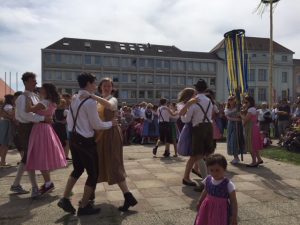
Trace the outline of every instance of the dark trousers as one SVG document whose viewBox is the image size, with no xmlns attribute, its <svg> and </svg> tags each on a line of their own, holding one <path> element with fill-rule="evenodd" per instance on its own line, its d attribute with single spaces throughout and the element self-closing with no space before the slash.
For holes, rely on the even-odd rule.
<svg viewBox="0 0 300 225">
<path fill-rule="evenodd" d="M 33 123 L 19 123 L 17 127 L 16 128 L 16 132 L 15 143 L 17 148 L 20 152 L 24 152 L 23 156 L 21 160 L 22 163 L 26 164 L 27 158 L 28 147 L 30 135 L 33 125 Z"/>
<path fill-rule="evenodd" d="M 85 185 L 95 188 L 97 183 L 98 175 L 98 159 L 96 145 L 94 138 L 86 138 L 77 133 L 72 133 L 70 138 L 70 147 L 72 158 L 73 164 L 73 168 L 74 168 L 70 176 L 77 180 L 82 174 L 85 169 L 88 175 Z"/>
</svg>

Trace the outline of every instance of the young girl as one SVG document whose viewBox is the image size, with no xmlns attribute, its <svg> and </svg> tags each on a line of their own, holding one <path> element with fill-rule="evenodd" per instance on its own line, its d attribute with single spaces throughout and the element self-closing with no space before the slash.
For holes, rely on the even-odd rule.
<svg viewBox="0 0 300 225">
<path fill-rule="evenodd" d="M 243 126 L 244 126 L 245 134 L 245 145 L 246 151 L 251 153 L 252 160 L 252 164 L 246 165 L 249 167 L 257 167 L 258 165 L 263 163 L 263 161 L 260 156 L 259 150 L 263 149 L 263 144 L 261 140 L 259 128 L 257 124 L 257 111 L 256 111 L 254 98 L 250 96 L 246 96 L 244 100 L 244 104 L 245 114 L 241 114 Z"/>
<path fill-rule="evenodd" d="M 67 165 L 65 157 L 64 150 L 59 139 L 50 123 L 36 123 L 33 127 L 30 136 L 28 148 L 28 153 L 27 158 L 26 169 L 30 171 L 40 170 L 42 174 L 45 181 L 45 184 L 41 186 L 40 193 L 43 194 L 48 192 L 54 189 L 54 185 L 50 178 L 50 170 L 58 169 L 66 166 Z M 42 99 L 37 105 L 33 106 L 29 100 L 26 105 L 26 112 L 33 112 L 43 116 L 53 116 L 57 105 L 59 101 L 59 96 L 54 85 L 45 83 L 42 87 L 40 91 L 40 95 Z"/>
<path fill-rule="evenodd" d="M 237 225 L 237 202 L 235 188 L 234 184 L 227 178 L 223 177 L 227 167 L 227 162 L 224 156 L 220 154 L 214 154 L 206 158 L 206 164 L 208 168 L 210 175 L 202 181 L 205 187 L 203 191 L 199 200 L 198 207 L 198 213 L 195 221 L 195 225 Z"/>
</svg>

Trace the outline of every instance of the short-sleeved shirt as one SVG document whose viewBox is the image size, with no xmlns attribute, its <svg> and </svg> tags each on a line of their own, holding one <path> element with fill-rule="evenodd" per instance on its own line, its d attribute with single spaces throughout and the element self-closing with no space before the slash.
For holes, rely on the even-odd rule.
<svg viewBox="0 0 300 225">
<path fill-rule="evenodd" d="M 227 185 L 227 189 L 229 194 L 236 190 L 235 186 L 231 180 L 230 179 Z M 225 178 L 224 178 L 220 180 L 216 180 L 212 177 L 211 176 L 211 181 L 213 185 L 220 185 L 218 184 L 222 183 Z M 202 182 L 204 185 L 205 186 L 206 184 L 207 176 Z"/>
<path fill-rule="evenodd" d="M 254 107 L 250 107 L 247 111 L 247 112 L 252 114 L 255 115 L 257 114 L 256 108 Z"/>
</svg>

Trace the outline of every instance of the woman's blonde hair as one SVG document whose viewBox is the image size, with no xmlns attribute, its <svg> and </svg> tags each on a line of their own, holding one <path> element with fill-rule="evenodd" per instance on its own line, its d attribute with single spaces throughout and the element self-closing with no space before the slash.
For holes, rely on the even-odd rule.
<svg viewBox="0 0 300 225">
<path fill-rule="evenodd" d="M 179 92 L 178 97 L 178 102 L 182 102 L 185 103 L 188 101 L 193 97 L 195 93 L 195 89 L 191 88 L 184 88 L 183 90 Z"/>
</svg>

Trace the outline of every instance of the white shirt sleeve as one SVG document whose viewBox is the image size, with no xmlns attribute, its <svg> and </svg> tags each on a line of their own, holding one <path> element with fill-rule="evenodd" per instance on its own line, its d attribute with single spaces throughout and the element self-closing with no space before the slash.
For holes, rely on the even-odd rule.
<svg viewBox="0 0 300 225">
<path fill-rule="evenodd" d="M 233 192 L 233 190 L 234 192 L 236 188 L 235 187 L 235 186 L 232 181 L 229 180 L 227 187 L 228 191 L 229 194 Z"/>
<path fill-rule="evenodd" d="M 25 111 L 26 105 L 26 96 L 22 95 L 21 95 L 17 98 L 16 105 L 16 109 L 15 116 L 18 121 L 24 123 L 32 122 L 36 123 L 44 121 L 45 117 L 43 116 L 41 116 L 35 113 L 29 112 L 28 113 Z"/>
<path fill-rule="evenodd" d="M 250 108 L 246 111 L 250 113 L 252 113 L 250 114 L 256 115 L 257 113 L 256 109 L 253 107 Z"/>
<path fill-rule="evenodd" d="M 111 121 L 107 122 L 103 122 L 99 117 L 97 110 L 97 105 L 96 101 L 92 101 L 88 100 L 87 104 L 85 106 L 85 111 L 87 112 L 88 116 L 87 115 L 90 124 L 93 129 L 96 130 L 102 130 L 109 129 L 112 127 L 112 123 Z"/>
<path fill-rule="evenodd" d="M 63 113 L 64 116 L 67 117 L 69 110 L 67 109 L 65 109 Z"/>
<path fill-rule="evenodd" d="M 6 104 L 3 109 L 5 112 L 12 112 L 13 110 L 13 106 L 9 104 Z"/>
<path fill-rule="evenodd" d="M 109 99 L 110 104 L 112 105 L 112 109 L 113 111 L 118 110 L 118 102 L 116 98 L 114 97 L 113 97 Z"/>
</svg>

